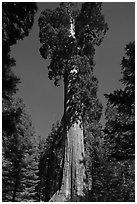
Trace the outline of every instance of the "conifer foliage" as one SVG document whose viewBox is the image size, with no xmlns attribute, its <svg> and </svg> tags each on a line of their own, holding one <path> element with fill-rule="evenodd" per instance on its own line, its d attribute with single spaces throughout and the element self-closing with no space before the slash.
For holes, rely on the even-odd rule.
<svg viewBox="0 0 137 204">
<path fill-rule="evenodd" d="M 38 188 L 40 180 L 39 177 L 39 159 L 40 155 L 39 154 L 38 143 L 34 138 L 35 134 L 34 132 L 31 139 L 29 142 L 30 148 L 25 151 L 24 156 L 24 164 L 22 167 L 21 172 L 23 175 L 21 180 L 22 190 L 21 188 L 20 198 L 19 196 L 20 201 L 25 202 L 34 202 L 39 201 L 39 197 Z"/>
<path fill-rule="evenodd" d="M 61 120 L 52 126 L 51 132 L 47 138 L 43 139 L 37 136 L 32 125 L 31 117 L 27 114 L 23 100 L 13 97 L 17 90 L 17 84 L 21 81 L 14 73 L 13 68 L 16 64 L 15 59 L 10 56 L 11 46 L 17 43 L 17 41 L 29 35 L 30 30 L 33 26 L 34 16 L 37 10 L 36 3 L 24 2 L 3 2 L 2 7 L 2 83 L 3 87 L 2 92 L 2 191 L 2 202 L 46 202 L 62 191 L 62 183 L 64 176 L 64 166 L 68 163 L 64 160 L 68 157 L 64 153 L 70 153 L 71 158 L 69 163 L 71 171 L 68 171 L 70 175 L 71 197 L 69 201 L 114 202 L 134 202 L 135 198 L 135 163 L 134 159 L 135 153 L 135 42 L 130 42 L 125 49 L 125 58 L 124 56 L 121 63 L 122 71 L 122 77 L 121 81 L 124 88 L 105 95 L 108 100 L 106 111 L 106 124 L 103 130 L 100 121 L 102 110 L 102 105 L 97 97 L 98 81 L 94 74 L 95 61 L 94 63 L 95 46 L 99 46 L 103 40 L 108 28 L 107 24 L 102 13 L 101 3 L 91 2 L 81 3 L 81 8 L 76 10 L 76 3 L 62 2 L 56 9 L 52 10 L 47 9 L 41 13 L 38 24 L 40 29 L 39 37 L 41 45 L 40 52 L 41 56 L 45 59 L 49 59 L 50 63 L 48 67 L 49 73 L 49 79 L 54 80 L 55 86 L 59 86 L 62 79 L 64 83 L 64 114 Z M 82 128 L 82 150 L 83 146 L 85 154 L 82 154 L 82 160 L 73 160 L 72 156 L 77 156 L 64 149 L 76 146 L 78 132 L 73 134 L 75 142 L 71 146 L 67 146 L 69 131 L 78 122 Z M 81 162 L 85 173 L 78 175 L 84 178 L 81 183 L 86 183 L 86 188 L 82 188 L 85 193 L 78 197 L 75 186 L 76 183 L 71 181 L 77 176 L 75 169 L 76 168 L 75 161 Z"/>
<path fill-rule="evenodd" d="M 12 70 L 12 67 L 15 66 L 15 59 L 11 58 L 10 53 L 12 45 L 16 44 L 18 40 L 22 39 L 29 34 L 30 29 L 32 28 L 34 17 L 35 12 L 37 11 L 37 7 L 35 3 L 25 3 L 7 2 L 3 2 L 2 7 L 2 86 L 2 97 L 3 101 L 2 108 L 2 142 L 3 146 L 2 153 L 2 162 L 3 166 L 2 170 L 2 200 L 7 202 L 11 201 L 13 202 L 17 201 L 21 201 L 22 191 L 28 190 L 29 199 L 26 196 L 25 200 L 36 200 L 35 196 L 33 195 L 33 199 L 31 194 L 36 194 L 33 192 L 36 184 L 30 187 L 28 184 L 23 184 L 22 180 L 24 181 L 27 176 L 26 176 L 29 171 L 32 175 L 26 180 L 30 180 L 31 176 L 33 176 L 37 181 L 37 169 L 38 165 L 35 160 L 27 156 L 27 152 L 29 152 L 33 151 L 32 139 L 34 135 L 34 132 L 29 115 L 25 111 L 25 105 L 21 99 L 15 99 L 14 96 L 17 90 L 17 84 L 19 80 Z M 31 163 L 31 170 L 29 170 L 29 163 Z M 28 188 L 33 188 L 30 193 Z M 25 171 L 22 169 L 25 168 Z"/>
<path fill-rule="evenodd" d="M 95 45 L 99 46 L 103 39 L 108 27 L 101 12 L 101 3 L 83 3 L 80 10 L 74 10 L 74 4 L 68 3 L 61 3 L 59 7 L 53 11 L 48 9 L 42 12 L 39 21 L 40 32 L 39 34 L 41 45 L 40 52 L 43 58 L 47 59 L 48 58 L 50 59 L 49 72 L 49 78 L 54 80 L 55 85 L 59 86 L 59 81 L 62 77 L 64 81 L 64 91 L 65 89 L 64 97 L 65 99 L 64 104 L 64 108 L 68 107 L 66 117 L 67 117 L 66 121 L 70 121 L 68 126 L 79 118 L 79 116 L 90 112 L 91 108 L 97 103 L 99 107 L 101 106 L 97 100 L 97 94 L 96 96 L 98 82 L 96 78 L 93 73 L 93 69 L 94 63 L 93 59 L 95 52 Z M 94 116 L 100 118 L 100 107 L 99 109 L 99 115 Z"/>
<path fill-rule="evenodd" d="M 123 57 L 121 65 L 122 69 L 123 78 L 121 80 L 124 86 L 123 90 L 118 90 L 111 94 L 106 94 L 108 101 L 106 112 L 106 119 L 107 121 L 102 136 L 102 140 L 100 148 L 98 148 L 94 142 L 94 145 L 92 151 L 94 150 L 94 156 L 92 159 L 92 180 L 93 182 L 92 189 L 89 193 L 85 199 L 86 201 L 97 202 L 135 202 L 135 175 L 134 146 L 135 134 L 134 125 L 135 119 L 134 121 L 135 93 L 135 41 L 127 45 L 125 49 L 125 57 Z"/>
<path fill-rule="evenodd" d="M 105 129 L 106 137 L 106 141 L 108 141 L 109 148 L 110 154 L 119 159 L 122 158 L 134 157 L 135 151 L 135 42 L 132 42 L 127 45 L 125 49 L 125 53 L 126 55 L 122 60 L 121 67 L 122 65 L 122 73 L 123 77 L 121 80 L 124 86 L 123 90 L 118 90 L 111 94 L 106 95 L 106 96 L 108 100 L 108 106 L 106 112 L 106 117 L 107 121 Z"/>
<path fill-rule="evenodd" d="M 97 97 L 97 91 L 98 81 L 93 73 L 95 48 L 96 45 L 99 46 L 103 39 L 108 29 L 108 27 L 101 12 L 101 3 L 86 3 L 88 2 L 82 4 L 80 10 L 75 10 L 74 7 L 75 3 L 61 3 L 57 9 L 53 10 L 48 9 L 42 12 L 39 21 L 39 25 L 40 31 L 39 35 L 41 44 L 40 53 L 44 59 L 50 58 L 49 73 L 49 79 L 53 79 L 56 86 L 59 86 L 59 82 L 63 77 L 64 85 L 64 125 L 70 128 L 75 122 L 81 118 L 81 122 L 85 129 L 85 142 L 89 143 L 90 139 L 89 138 L 97 135 L 98 131 L 100 135 L 100 128 L 99 121 L 101 116 L 102 106 Z M 88 172 L 89 170 L 91 166 L 88 164 Z M 87 159 L 90 160 L 87 163 L 91 162 L 91 159 Z M 89 151 L 89 148 L 86 149 Z"/>
<path fill-rule="evenodd" d="M 28 114 L 26 114 L 24 109 L 25 107 L 23 103 L 20 99 L 15 101 L 15 99 L 11 102 L 10 106 L 10 111 L 4 106 L 3 108 L 5 109 L 3 119 L 3 162 L 3 189 L 2 187 L 3 193 L 3 201 L 12 201 L 12 202 L 25 200 L 29 201 L 34 200 L 36 201 L 36 194 L 36 188 L 38 181 L 38 160 L 35 158 L 38 158 L 37 152 L 35 149 L 33 138 L 35 134 Z M 5 114 L 7 114 L 9 119 L 7 125 L 4 120 Z M 25 196 L 24 194 L 27 190 L 27 195 Z M 7 122 L 7 117 L 6 120 Z"/>
<path fill-rule="evenodd" d="M 63 126 L 61 122 L 57 122 L 57 123 L 52 125 L 52 129 L 50 134 L 48 135 L 46 140 L 42 140 L 40 143 L 40 150 L 39 169 L 39 177 L 40 181 L 39 190 L 39 201 L 44 201 L 48 202 L 52 195 L 60 188 L 62 176 L 63 176 L 63 171 L 62 167 L 63 157 L 64 148 L 62 138 L 64 138 L 63 130 Z"/>
<path fill-rule="evenodd" d="M 124 87 L 122 90 L 118 90 L 113 93 L 105 95 L 108 100 L 106 111 L 106 119 L 107 121 L 105 127 L 100 136 L 99 143 L 95 143 L 92 139 L 92 145 L 88 145 L 88 147 L 92 153 L 91 153 L 89 158 L 92 159 L 92 167 L 90 170 L 92 173 L 92 189 L 85 198 L 85 201 L 98 202 L 135 202 L 135 163 L 134 159 L 135 143 L 135 131 L 134 126 L 135 120 L 134 116 L 135 100 L 135 41 L 127 45 L 125 49 L 125 58 L 124 56 L 121 63 L 122 69 L 122 73 L 123 77 L 120 81 L 123 83 Z M 97 131 L 98 137 L 99 135 L 99 131 Z M 92 129 L 92 135 L 94 132 Z"/>
<path fill-rule="evenodd" d="M 7 2 L 3 2 L 2 5 L 2 81 L 3 88 L 2 91 L 3 97 L 5 98 L 9 97 L 9 94 L 12 95 L 16 92 L 17 88 L 16 86 L 19 81 L 19 79 L 15 75 L 11 68 L 16 65 L 15 64 L 15 59 L 11 58 L 10 56 L 11 46 L 17 43 L 17 40 L 23 39 L 26 36 L 28 36 L 29 32 L 32 27 L 34 18 L 34 15 L 37 10 L 37 7 L 35 3 L 31 3 Z"/>
</svg>

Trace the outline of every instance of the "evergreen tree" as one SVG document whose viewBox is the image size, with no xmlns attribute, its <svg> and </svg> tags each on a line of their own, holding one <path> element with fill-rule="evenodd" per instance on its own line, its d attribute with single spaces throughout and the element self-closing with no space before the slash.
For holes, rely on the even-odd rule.
<svg viewBox="0 0 137 204">
<path fill-rule="evenodd" d="M 2 126 L 3 130 L 3 141 L 2 139 L 3 145 L 3 189 L 2 196 L 4 201 L 18 201 L 21 188 L 21 181 L 22 175 L 21 171 L 23 163 L 24 155 L 25 150 L 29 147 L 29 142 L 27 134 L 29 138 L 31 128 L 29 127 L 30 123 L 28 117 L 24 111 L 24 105 L 21 100 L 17 100 L 13 98 L 13 94 L 15 94 L 17 89 L 17 84 L 19 81 L 12 70 L 12 67 L 15 66 L 15 60 L 10 57 L 10 50 L 12 45 L 17 43 L 17 39 L 18 40 L 22 39 L 29 34 L 30 29 L 32 28 L 34 17 L 37 7 L 35 3 L 29 3 L 3 2 L 2 7 L 2 53 L 3 51 L 2 60 L 2 81 L 3 87 L 2 91 L 3 103 L 2 118 L 3 122 Z"/>
<path fill-rule="evenodd" d="M 123 78 L 121 80 L 124 86 L 123 90 L 118 90 L 111 94 L 106 94 L 108 101 L 106 112 L 106 116 L 107 122 L 104 131 L 105 135 L 104 140 L 104 146 L 106 153 L 108 170 L 106 170 L 108 179 L 106 198 L 106 202 L 112 202 L 116 201 L 125 202 L 134 202 L 135 198 L 135 163 L 134 159 L 135 153 L 135 42 L 131 42 L 126 46 L 125 51 L 126 56 L 122 60 L 122 64 L 121 62 Z"/>
<path fill-rule="evenodd" d="M 38 151 L 38 156 L 39 154 L 38 161 L 38 175 L 39 181 L 37 187 L 36 185 L 37 197 L 39 202 L 44 201 L 43 198 L 43 190 L 45 187 L 45 183 L 44 183 L 46 176 L 46 174 L 45 174 L 47 165 L 45 165 L 45 160 L 47 160 L 43 157 L 43 153 L 45 150 L 45 139 L 40 137 L 39 138 L 38 149 L 37 147 Z"/>
<path fill-rule="evenodd" d="M 113 92 L 115 93 L 111 94 L 107 94 L 106 96 L 108 100 L 108 104 L 106 112 L 106 117 L 107 121 L 105 129 L 106 139 L 108 142 L 110 153 L 110 155 L 114 155 L 112 156 L 119 158 L 117 159 L 123 158 L 127 159 L 129 157 L 134 157 L 135 151 L 135 42 L 131 43 L 129 43 L 126 47 L 125 51 L 126 53 L 126 57 L 124 57 L 121 64 L 122 66 L 122 71 L 123 77 L 121 80 L 124 86 L 123 90 L 118 90 Z"/>
<path fill-rule="evenodd" d="M 25 113 L 25 106 L 20 99 L 16 100 L 14 99 L 10 105 L 10 112 L 7 108 L 7 114 L 9 119 L 8 124 L 3 126 L 3 169 L 3 201 L 12 201 L 33 200 L 37 201 L 37 193 L 36 186 L 39 181 L 38 176 L 38 157 L 36 148 L 33 142 L 35 134 L 32 125 L 29 115 Z M 8 133 L 7 130 L 11 130 Z M 23 194 L 23 190 L 24 191 L 24 197 Z M 6 119 L 7 121 L 7 116 Z"/>
<path fill-rule="evenodd" d="M 63 143 L 61 138 L 63 138 L 63 125 L 62 127 L 61 123 L 57 122 L 57 123 L 52 125 L 52 129 L 46 140 L 41 140 L 42 144 L 40 148 L 41 150 L 39 164 L 39 174 L 40 184 L 39 188 L 40 192 L 40 201 L 49 201 L 50 197 L 59 189 L 60 181 L 62 177 L 62 167 L 63 149 Z"/>
<path fill-rule="evenodd" d="M 4 180 L 3 187 L 3 195 L 7 196 L 7 199 L 11 199 L 10 198 L 7 193 L 12 194 L 12 198 L 11 201 L 15 201 L 18 187 L 19 189 L 20 183 L 20 173 L 21 165 L 23 157 L 24 149 L 26 149 L 27 145 L 28 145 L 26 140 L 27 140 L 25 133 L 27 133 L 25 131 L 26 125 L 25 127 L 26 122 L 24 117 L 22 117 L 24 106 L 24 104 L 19 100 L 15 102 L 15 100 L 13 101 L 10 100 L 10 110 L 4 106 L 2 107 L 5 109 L 3 119 L 4 123 L 3 128 L 3 163 L 10 163 L 11 167 L 12 168 L 8 169 L 8 165 L 4 165 L 3 168 L 3 182 Z M 8 171 L 8 178 L 6 175 L 6 178 L 4 177 L 5 173 L 5 170 Z M 6 118 L 7 123 L 5 123 L 4 119 Z M 8 192 L 6 192 L 7 190 L 8 188 Z M 7 120 L 8 117 L 8 122 Z"/>
<path fill-rule="evenodd" d="M 65 141 L 66 145 L 64 155 L 67 159 L 67 150 L 69 151 L 69 136 L 70 132 L 74 125 L 81 120 L 81 127 L 85 122 L 85 126 L 89 125 L 91 122 L 90 129 L 99 129 L 97 124 L 100 118 L 101 109 L 102 109 L 101 105 L 97 99 L 96 90 L 97 92 L 97 80 L 93 74 L 93 69 L 94 63 L 93 59 L 95 52 L 95 45 L 100 45 L 108 28 L 104 20 L 104 17 L 101 13 L 101 3 L 83 3 L 80 11 L 73 11 L 73 4 L 69 3 L 61 3 L 59 7 L 53 11 L 47 10 L 42 12 L 39 21 L 40 33 L 39 35 L 42 46 L 40 49 L 40 52 L 43 58 L 47 59 L 49 57 L 50 61 L 49 70 L 49 78 L 54 80 L 55 85 L 58 86 L 61 78 L 63 78 L 64 82 L 64 133 Z M 73 177 L 72 172 L 76 169 L 84 168 L 84 159 L 82 155 L 81 165 L 83 164 L 83 168 L 80 167 L 80 163 L 73 166 L 70 173 L 69 166 L 66 174 Z M 74 201 L 72 194 L 75 194 L 72 185 L 76 187 L 75 179 L 71 179 L 71 193 L 71 199 Z M 83 188 L 85 181 L 80 184 L 82 185 L 76 188 Z M 67 166 L 65 158 L 63 164 L 65 170 L 65 166 Z M 74 135 L 73 137 L 75 141 L 79 139 Z M 65 136 L 66 129 L 68 131 L 67 136 Z M 75 164 L 72 161 L 70 165 L 71 166 Z M 79 134 L 77 131 L 77 135 L 81 134 L 80 133 L 80 127 L 79 130 Z M 64 181 L 69 179 L 63 177 Z M 81 147 L 85 144 L 81 143 Z M 79 154 L 83 154 L 83 152 L 79 152 Z M 84 177 L 84 173 L 80 178 Z M 72 156 L 68 155 L 68 157 L 74 157 Z M 96 109 L 96 113 L 93 111 Z M 75 159 L 79 161 L 79 158 Z M 55 194 L 55 202 L 56 200 L 56 196 Z M 75 132 L 72 130 L 73 134 Z M 82 169 L 81 175 L 83 171 Z"/>
<path fill-rule="evenodd" d="M 2 54 L 3 52 L 2 59 L 2 80 L 3 87 L 2 92 L 3 98 L 6 98 L 10 96 L 8 95 L 12 95 L 16 92 L 17 88 L 16 86 L 19 81 L 20 80 L 16 77 L 11 68 L 16 65 L 15 64 L 15 60 L 14 59 L 10 57 L 10 47 L 18 42 L 16 41 L 22 39 L 26 36 L 28 36 L 29 32 L 32 27 L 34 18 L 34 15 L 37 10 L 37 7 L 35 3 L 29 3 L 9 2 L 3 2 L 2 5 Z"/>
<path fill-rule="evenodd" d="M 30 142 L 29 146 L 30 144 L 29 150 L 28 148 L 24 154 L 24 160 L 21 171 L 22 173 L 21 185 L 22 187 L 19 198 L 21 202 L 34 202 L 39 201 L 38 196 L 38 192 L 37 187 L 39 184 L 39 171 L 38 167 L 39 161 L 39 156 L 38 147 L 34 144 L 34 140 L 32 143 L 33 138 L 31 138 Z M 34 138 L 34 135 L 33 136 Z"/>
</svg>

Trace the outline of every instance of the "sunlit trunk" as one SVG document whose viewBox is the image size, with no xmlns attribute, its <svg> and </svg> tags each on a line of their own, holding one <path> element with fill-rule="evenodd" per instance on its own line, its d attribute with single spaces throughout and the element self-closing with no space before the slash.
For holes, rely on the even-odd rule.
<svg viewBox="0 0 137 204">
<path fill-rule="evenodd" d="M 67 138 L 65 142 L 65 159 L 63 172 L 63 176 L 62 183 L 60 191 L 59 191 L 51 198 L 50 202 L 57 202 L 74 201 L 80 197 L 84 196 L 84 190 L 86 186 L 85 180 L 86 180 L 85 170 L 84 161 L 84 149 L 83 130 L 81 126 L 80 128 L 80 123 L 79 120 L 77 124 L 76 122 L 67 132 Z"/>
<path fill-rule="evenodd" d="M 80 197 L 84 197 L 84 190 L 86 186 L 86 177 L 85 173 L 84 156 L 84 145 L 83 128 L 81 124 L 80 126 L 80 120 L 79 120 L 73 124 L 69 129 L 68 126 L 68 121 L 65 121 L 68 119 L 67 114 L 67 110 L 70 108 L 68 104 L 69 99 L 66 94 L 70 92 L 67 90 L 69 86 L 68 85 L 67 80 L 64 80 L 64 114 L 65 116 L 64 121 L 65 141 L 65 145 L 63 175 L 62 182 L 61 186 L 60 191 L 56 192 L 50 200 L 50 202 L 57 202 L 74 201 Z"/>
<path fill-rule="evenodd" d="M 86 187 L 86 178 L 84 160 L 84 143 L 83 128 L 80 124 L 80 120 L 79 120 L 72 125 L 68 128 L 69 124 L 70 116 L 66 115 L 68 114 L 68 109 L 72 109 L 69 105 L 70 96 L 69 96 L 71 88 L 72 90 L 73 88 L 72 83 L 73 79 L 72 79 L 68 81 L 68 75 L 71 74 L 75 77 L 75 74 L 77 74 L 77 71 L 74 66 L 70 72 L 71 73 L 65 73 L 64 80 L 64 119 L 65 151 L 64 160 L 63 175 L 61 187 L 59 191 L 55 193 L 51 199 L 50 198 L 50 202 L 57 202 L 74 201 L 78 201 L 78 197 L 79 198 L 84 196 L 84 191 Z M 70 13 L 70 36 L 74 38 L 75 40 L 75 31 L 74 20 L 71 15 Z M 75 112 L 71 114 L 75 116 Z"/>
</svg>

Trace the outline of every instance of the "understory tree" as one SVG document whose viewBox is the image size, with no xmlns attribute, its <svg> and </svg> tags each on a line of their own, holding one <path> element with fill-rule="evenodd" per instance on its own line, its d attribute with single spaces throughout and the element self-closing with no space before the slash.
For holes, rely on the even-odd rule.
<svg viewBox="0 0 137 204">
<path fill-rule="evenodd" d="M 97 133 L 102 107 L 97 98 L 97 86 L 98 82 L 93 73 L 94 62 L 93 60 L 95 52 L 95 45 L 100 45 L 108 28 L 104 20 L 104 17 L 101 13 L 101 3 L 83 3 L 80 10 L 75 10 L 73 3 L 61 3 L 59 7 L 54 10 L 50 10 L 48 9 L 42 12 L 39 21 L 40 33 L 39 35 L 42 46 L 39 51 L 44 59 L 50 58 L 49 73 L 49 78 L 54 80 L 55 85 L 59 86 L 59 82 L 63 77 L 64 87 L 64 105 L 63 128 L 64 135 L 62 140 L 64 141 L 64 149 L 62 166 L 63 170 L 60 187 L 57 192 L 50 201 L 64 201 L 68 200 L 75 201 L 84 196 L 84 192 L 87 188 L 91 188 L 92 184 L 88 184 L 89 179 L 87 179 L 85 166 L 85 149 L 88 151 L 85 147 L 84 142 L 84 130 L 86 135 L 87 128 L 91 130 L 91 134 L 87 134 L 87 138 Z"/>
<path fill-rule="evenodd" d="M 108 103 L 106 111 L 106 117 L 107 121 L 106 126 L 104 131 L 105 133 L 105 139 L 107 150 L 107 154 L 117 160 L 121 167 L 122 177 L 122 185 L 123 190 L 119 194 L 121 201 L 126 201 L 133 202 L 135 199 L 135 42 L 130 42 L 125 49 L 125 58 L 124 56 L 121 63 L 122 69 L 122 77 L 121 81 L 124 86 L 125 87 L 121 90 L 114 91 L 114 93 L 107 95 Z M 123 199 L 122 197 L 122 193 L 124 193 Z"/>
<path fill-rule="evenodd" d="M 32 197 L 29 191 L 28 186 L 34 189 L 33 193 L 36 194 L 36 190 L 35 188 L 39 180 L 37 174 L 38 167 L 38 163 L 35 149 L 34 148 L 34 137 L 35 133 L 32 125 L 30 117 L 25 112 L 25 106 L 23 102 L 19 99 L 10 100 L 10 104 L 4 103 L 3 107 L 4 111 L 3 118 L 3 136 L 2 140 L 3 144 L 2 155 L 3 156 L 2 160 L 3 164 L 2 179 L 3 180 L 2 185 L 2 193 L 3 201 L 9 202 L 10 201 L 14 202 L 23 200 L 22 193 L 26 191 L 28 195 L 25 197 L 25 201 L 29 195 L 28 201 L 31 201 Z M 34 186 L 35 178 L 37 180 Z M 29 184 L 27 187 L 27 182 Z M 10 106 L 10 111 L 9 109 Z M 35 155 L 34 152 L 35 151 Z"/>
<path fill-rule="evenodd" d="M 30 144 L 30 136 L 35 132 L 32 129 L 31 120 L 24 110 L 25 106 L 22 100 L 13 98 L 15 93 L 16 93 L 19 80 L 12 70 L 13 66 L 15 66 L 15 59 L 10 57 L 11 47 L 12 45 L 16 44 L 18 40 L 22 39 L 26 36 L 28 36 L 29 32 L 33 25 L 34 15 L 37 10 L 37 7 L 35 3 L 3 2 L 2 5 L 2 86 L 3 84 L 2 91 L 2 142 L 3 146 L 2 153 L 3 153 L 2 158 L 3 158 L 2 163 L 3 164 L 2 168 L 3 172 L 2 181 L 2 197 L 3 201 L 20 201 L 20 195 L 23 188 L 21 180 L 24 176 L 22 169 L 25 165 L 26 152 L 29 148 L 32 149 L 32 147 Z"/>
<path fill-rule="evenodd" d="M 123 84 L 124 88 L 121 90 L 114 91 L 114 93 L 106 95 L 108 102 L 106 110 L 106 118 L 107 122 L 99 140 L 99 143 L 94 144 L 92 151 L 94 150 L 94 156 L 92 159 L 92 176 L 92 189 L 85 198 L 85 201 L 98 202 L 134 202 L 135 198 L 135 163 L 134 159 L 135 143 L 135 131 L 134 127 L 135 119 L 134 121 L 135 93 L 135 43 L 133 42 L 127 45 L 125 49 L 125 57 L 123 57 L 121 64 L 122 68 L 122 72 L 123 78 L 120 80 Z"/>
<path fill-rule="evenodd" d="M 2 5 L 2 86 L 3 84 L 2 90 L 2 94 L 3 98 L 8 98 L 15 93 L 16 93 L 17 88 L 17 84 L 19 80 L 12 70 L 12 67 L 15 66 L 15 59 L 10 57 L 11 47 L 12 45 L 16 44 L 18 40 L 22 39 L 29 34 L 30 30 L 32 27 L 34 19 L 34 15 L 37 11 L 37 7 L 35 3 L 28 3 L 22 2 L 24 3 L 14 2 L 3 2 Z"/>
<path fill-rule="evenodd" d="M 134 157 L 135 151 L 135 42 L 128 44 L 125 49 L 125 53 L 126 55 L 122 60 L 121 67 L 122 65 L 122 72 L 123 78 L 122 76 L 121 82 L 123 83 L 124 87 L 122 90 L 118 90 L 111 94 L 106 94 L 106 98 L 108 99 L 108 103 L 106 113 L 106 118 L 107 122 L 105 127 L 106 141 L 108 141 L 110 155 L 111 155 L 119 159 L 121 158 L 124 159 L 130 158 Z"/>
<path fill-rule="evenodd" d="M 39 146 L 40 151 L 39 168 L 39 177 L 40 181 L 39 190 L 39 201 L 44 201 L 48 202 L 51 197 L 59 188 L 61 184 L 61 180 L 63 171 L 62 172 L 63 153 L 63 144 L 62 140 L 63 136 L 63 127 L 61 123 L 57 122 L 57 123 L 52 125 L 52 129 L 50 134 L 48 135 L 46 140 L 41 139 L 43 140 L 40 143 L 40 148 Z"/>
<path fill-rule="evenodd" d="M 91 201 L 114 202 L 134 202 L 135 198 L 135 142 L 135 41 L 127 45 L 125 49 L 125 58 L 124 56 L 121 63 L 122 71 L 122 79 L 120 80 L 123 84 L 124 88 L 119 90 L 117 90 L 110 94 L 106 94 L 106 97 L 108 100 L 106 111 L 106 124 L 104 130 L 104 139 L 103 143 L 104 155 L 100 161 L 98 157 L 93 165 L 94 169 L 93 174 L 93 183 L 94 187 L 91 196 Z"/>
</svg>

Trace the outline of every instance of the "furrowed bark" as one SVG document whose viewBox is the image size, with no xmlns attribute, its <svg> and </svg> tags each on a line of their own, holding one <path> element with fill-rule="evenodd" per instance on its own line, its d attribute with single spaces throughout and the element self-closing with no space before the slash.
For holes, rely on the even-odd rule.
<svg viewBox="0 0 137 204">
<path fill-rule="evenodd" d="M 67 91 L 67 80 L 65 77 L 64 82 L 64 113 L 65 117 L 64 121 L 65 145 L 64 164 L 63 169 L 63 175 L 62 182 L 60 190 L 56 192 L 50 200 L 49 202 L 57 202 L 74 201 L 78 199 L 79 198 L 84 196 L 84 191 L 86 187 L 86 178 L 84 160 L 84 143 L 83 128 L 80 124 L 80 120 L 79 119 L 77 123 L 75 122 L 68 130 L 67 119 L 67 103 L 66 99 Z"/>
</svg>

